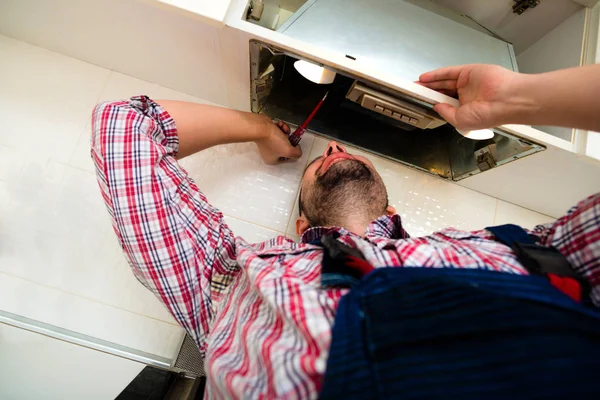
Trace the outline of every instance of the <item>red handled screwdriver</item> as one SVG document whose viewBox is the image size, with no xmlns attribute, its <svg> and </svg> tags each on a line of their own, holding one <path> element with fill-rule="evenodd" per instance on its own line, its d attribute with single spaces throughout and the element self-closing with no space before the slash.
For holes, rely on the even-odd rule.
<svg viewBox="0 0 600 400">
<path fill-rule="evenodd" d="M 299 126 L 297 128 L 294 132 L 290 134 L 288 138 L 290 142 L 294 147 L 298 145 L 302 137 L 305 132 L 308 125 L 316 114 L 324 102 L 328 94 L 328 91 L 324 96 L 318 103 L 303 123 Z"/>
<path fill-rule="evenodd" d="M 329 92 L 327 92 L 314 108 L 310 114 L 303 123 L 296 128 L 296 130 L 288 135 L 288 140 L 294 147 L 298 145 L 302 137 L 305 132 L 308 125 L 316 114 L 324 102 Z M 286 158 L 281 156 L 280 161 L 284 161 Z"/>
</svg>

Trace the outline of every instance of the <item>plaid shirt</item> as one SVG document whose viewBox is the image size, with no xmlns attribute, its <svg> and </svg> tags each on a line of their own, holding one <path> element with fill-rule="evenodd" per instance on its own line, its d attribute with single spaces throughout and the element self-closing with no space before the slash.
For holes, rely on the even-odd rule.
<svg viewBox="0 0 600 400">
<path fill-rule="evenodd" d="M 281 236 L 259 244 L 250 244 L 232 233 L 219 210 L 211 205 L 175 159 L 178 148 L 178 137 L 174 121 L 164 109 L 146 97 L 136 97 L 128 101 L 98 104 L 93 113 L 92 156 L 97 169 L 97 179 L 113 223 L 114 230 L 136 277 L 163 302 L 178 322 L 195 340 L 206 360 L 207 398 L 315 398 L 321 388 L 337 304 L 347 289 L 320 287 L 322 248 L 309 243 L 324 233 L 324 228 L 312 228 L 303 235 L 301 244 Z M 368 226 L 364 239 L 341 228 L 332 228 L 341 234 L 340 241 L 359 250 L 374 267 L 389 266 L 447 268 L 479 268 L 517 274 L 527 274 L 509 248 L 495 241 L 488 231 L 467 232 L 446 229 L 426 237 L 410 238 L 403 228 L 399 215 L 380 217 Z M 563 218 L 550 227 L 538 227 L 537 232 L 544 241 L 567 249 L 577 257 L 584 251 L 580 237 L 572 238 L 565 234 L 574 219 L 572 211 L 568 220 Z M 588 257 L 592 264 L 579 263 L 582 272 L 598 282 L 598 223 L 592 227 L 597 236 L 587 245 L 595 250 L 596 258 Z M 598 200 L 595 199 L 580 220 L 598 219 Z M 583 228 L 579 236 L 589 233 Z"/>
</svg>

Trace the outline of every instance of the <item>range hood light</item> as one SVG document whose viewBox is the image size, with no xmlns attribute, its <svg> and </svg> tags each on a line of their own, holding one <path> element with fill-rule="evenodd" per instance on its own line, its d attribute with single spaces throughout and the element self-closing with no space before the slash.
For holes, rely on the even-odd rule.
<svg viewBox="0 0 600 400">
<path fill-rule="evenodd" d="M 335 78 L 336 73 L 332 71 L 318 65 L 303 60 L 299 60 L 294 63 L 295 69 L 304 77 L 309 80 L 315 83 L 320 84 L 329 84 L 333 82 Z"/>
<path fill-rule="evenodd" d="M 467 138 L 474 140 L 483 140 L 490 139 L 494 137 L 494 132 L 490 129 L 478 129 L 480 130 L 475 130 L 467 131 L 457 130 L 460 134 Z"/>
</svg>

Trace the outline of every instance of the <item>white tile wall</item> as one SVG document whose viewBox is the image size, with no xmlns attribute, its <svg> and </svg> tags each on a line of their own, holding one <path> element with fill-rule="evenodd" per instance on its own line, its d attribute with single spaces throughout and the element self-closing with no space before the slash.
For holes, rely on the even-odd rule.
<svg viewBox="0 0 600 400">
<path fill-rule="evenodd" d="M 41 399 L 54 400 L 71 400 L 80 399 L 99 400 L 114 399 L 137 375 L 144 368 L 143 364 L 116 357 L 13 327 L 0 323 L 0 397 L 5 400 Z"/>
<path fill-rule="evenodd" d="M 527 229 L 531 229 L 540 224 L 546 224 L 555 221 L 555 218 L 529 210 L 501 200 L 498 200 L 497 205 L 494 223 L 494 225 L 500 225 L 510 223 L 515 223 Z"/>
<path fill-rule="evenodd" d="M 234 234 L 243 238 L 250 243 L 257 243 L 271 239 L 283 234 L 285 233 L 276 231 L 263 227 L 229 216 L 225 216 L 225 220 L 228 225 Z"/>
<path fill-rule="evenodd" d="M 0 36 L 0 209 L 0 308 L 49 323 L 167 357 L 173 355 L 182 332 L 164 308 L 131 274 L 115 238 L 97 187 L 89 154 L 89 121 L 92 108 L 97 101 L 147 94 L 156 98 L 206 102 L 188 95 Z M 324 150 L 328 140 L 307 134 L 302 141 L 302 160 L 269 167 L 262 163 L 253 144 L 219 146 L 181 161 L 211 202 L 221 209 L 234 232 L 253 242 L 284 234 L 296 239 L 297 196 L 302 173 L 308 162 Z M 406 228 L 413 236 L 423 235 L 447 226 L 463 229 L 478 229 L 494 223 L 514 222 L 527 226 L 546 221 L 546 217 L 430 176 L 376 156 L 366 155 L 371 158 L 387 185 L 390 201 L 403 217 Z"/>
<path fill-rule="evenodd" d="M 22 151 L 33 159 L 47 159 L 50 154 L 54 160 L 67 163 L 89 118 L 89 114 L 106 82 L 110 71 L 4 37 L 0 37 L 2 44 L 2 61 L 0 65 L 0 118 L 2 122 L 0 144 L 14 150 Z"/>
<path fill-rule="evenodd" d="M 177 353 L 183 332 L 178 325 L 136 313 L 126 309 L 102 303 L 49 286 L 0 272 L 0 310 L 23 316 L 39 321 L 145 352 L 170 359 Z M 86 288 L 91 289 L 93 285 L 89 282 Z M 150 304 L 156 304 L 153 298 Z M 123 270 L 126 266 L 119 265 Z"/>
<path fill-rule="evenodd" d="M 210 202 L 220 208 L 224 214 L 280 232 L 285 232 L 304 167 L 307 162 L 314 137 L 307 133 L 300 143 L 303 150 L 303 156 L 299 161 L 286 163 L 278 166 L 265 165 L 259 157 L 254 144 L 250 143 L 219 146 L 186 158 L 180 161 L 205 194 Z"/>
<path fill-rule="evenodd" d="M 55 53 L 0 36 L 0 117 L 3 122 L 0 128 L 0 275 L 2 309 L 158 355 L 171 357 L 175 354 L 182 332 L 164 306 L 133 277 L 114 235 L 96 183 L 93 166 L 89 156 L 90 117 L 93 106 L 98 100 L 124 98 L 138 94 L 202 102 L 166 88 L 81 62 Z"/>
</svg>

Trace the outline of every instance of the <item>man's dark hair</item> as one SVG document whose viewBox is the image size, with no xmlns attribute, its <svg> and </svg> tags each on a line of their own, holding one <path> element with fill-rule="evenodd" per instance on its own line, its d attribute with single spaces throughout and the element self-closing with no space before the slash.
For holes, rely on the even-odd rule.
<svg viewBox="0 0 600 400">
<path fill-rule="evenodd" d="M 305 191 L 300 190 L 299 201 L 300 214 L 304 214 L 311 226 L 343 226 L 351 221 L 355 222 L 360 221 L 367 223 L 384 214 L 388 203 L 387 192 L 381 178 L 365 164 L 358 160 L 344 160 L 334 164 L 322 175 L 317 177 L 315 181 L 305 187 Z"/>
</svg>

